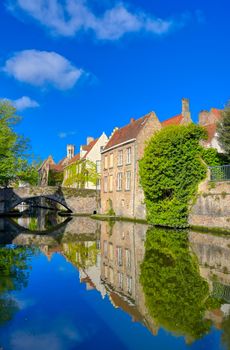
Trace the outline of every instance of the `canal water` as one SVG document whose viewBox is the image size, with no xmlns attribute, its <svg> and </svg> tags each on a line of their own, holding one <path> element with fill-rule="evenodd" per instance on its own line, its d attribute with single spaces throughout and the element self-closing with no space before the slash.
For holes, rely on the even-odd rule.
<svg viewBox="0 0 230 350">
<path fill-rule="evenodd" d="M 150 228 L 145 225 L 126 222 L 99 222 L 86 217 L 65 218 L 52 211 L 41 209 L 37 212 L 25 212 L 23 216 L 0 220 L 0 350 L 33 350 L 116 349 L 148 350 L 157 349 L 167 350 L 178 349 L 206 349 L 211 350 L 230 349 L 230 237 L 187 231 L 166 230 L 161 228 Z"/>
</svg>

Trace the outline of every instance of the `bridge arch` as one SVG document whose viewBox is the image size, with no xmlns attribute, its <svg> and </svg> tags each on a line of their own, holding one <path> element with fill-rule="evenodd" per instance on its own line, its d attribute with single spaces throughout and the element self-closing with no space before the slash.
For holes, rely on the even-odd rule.
<svg viewBox="0 0 230 350">
<path fill-rule="evenodd" d="M 74 212 L 69 208 L 65 202 L 59 199 L 52 197 L 54 196 L 41 195 L 37 195 L 35 196 L 30 196 L 22 198 L 18 198 L 11 202 L 9 207 L 8 210 L 9 211 L 13 210 L 14 208 L 23 202 L 26 202 L 30 200 L 41 198 L 47 199 L 54 202 L 59 204 L 66 208 L 69 213 L 70 213 Z"/>
</svg>

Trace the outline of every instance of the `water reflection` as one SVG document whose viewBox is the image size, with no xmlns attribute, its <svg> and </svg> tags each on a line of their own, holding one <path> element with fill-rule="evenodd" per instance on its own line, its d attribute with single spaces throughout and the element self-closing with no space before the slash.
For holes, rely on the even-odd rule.
<svg viewBox="0 0 230 350">
<path fill-rule="evenodd" d="M 230 348 L 230 238 L 184 231 L 173 231 L 156 228 L 150 228 L 146 225 L 123 222 L 100 222 L 84 217 L 78 217 L 67 221 L 64 225 L 44 235 L 31 232 L 20 232 L 12 238 L 11 243 L 18 249 L 23 249 L 23 253 L 17 255 L 22 258 L 21 271 L 25 275 L 28 258 L 31 253 L 28 247 L 38 246 L 49 262 L 58 254 L 62 256 L 79 271 L 79 281 L 81 286 L 85 284 L 86 294 L 91 290 L 98 291 L 103 299 L 108 299 L 113 307 L 122 310 L 130 316 L 132 320 L 143 325 L 157 338 L 161 339 L 162 335 L 160 329 L 169 331 L 172 337 L 181 336 L 185 339 L 185 344 L 196 344 L 198 339 L 202 339 L 205 348 L 205 342 L 212 333 L 215 326 L 215 332 L 221 331 L 222 346 L 218 343 L 218 349 Z M 14 304 L 9 303 L 9 315 L 5 316 L 5 320 L 9 320 L 17 310 Z M 5 291 L 0 289 L 0 308 L 2 309 L 2 299 L 7 301 Z M 20 276 L 16 274 L 14 280 L 20 280 Z M 59 219 L 54 219 L 53 223 L 57 224 Z"/>
<path fill-rule="evenodd" d="M 21 215 L 18 217 L 14 217 L 13 220 L 16 223 L 20 226 L 25 228 L 31 231 L 46 231 L 55 227 L 59 225 L 65 221 L 66 217 L 58 215 L 56 210 L 52 210 L 44 208 L 38 207 L 30 207 L 26 206 L 22 212 L 21 210 Z"/>
<path fill-rule="evenodd" d="M 35 250 L 27 247 L 9 246 L 4 247 L 0 247 L 0 312 L 0 324 L 1 324 L 12 319 L 14 315 L 19 309 L 19 307 L 15 299 L 11 296 L 11 292 L 20 290 L 27 286 L 28 278 L 28 264 L 29 258 L 33 252 L 34 255 Z"/>
</svg>

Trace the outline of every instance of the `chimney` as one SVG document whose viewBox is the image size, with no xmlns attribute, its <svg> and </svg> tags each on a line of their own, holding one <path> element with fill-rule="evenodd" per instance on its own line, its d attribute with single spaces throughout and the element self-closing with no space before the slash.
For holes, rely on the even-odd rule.
<svg viewBox="0 0 230 350">
<path fill-rule="evenodd" d="M 87 145 L 89 145 L 93 140 L 94 142 L 94 138 L 89 136 L 87 138 Z"/>
<path fill-rule="evenodd" d="M 188 123 L 192 122 L 191 118 L 190 107 L 190 103 L 188 98 L 182 98 L 182 114 L 184 121 L 184 123 Z"/>
<path fill-rule="evenodd" d="M 188 111 L 189 113 L 189 99 L 187 98 L 182 98 L 182 113 L 183 117 Z"/>
<path fill-rule="evenodd" d="M 75 147 L 74 145 L 67 145 L 67 157 L 68 159 L 72 159 L 74 155 Z"/>
</svg>

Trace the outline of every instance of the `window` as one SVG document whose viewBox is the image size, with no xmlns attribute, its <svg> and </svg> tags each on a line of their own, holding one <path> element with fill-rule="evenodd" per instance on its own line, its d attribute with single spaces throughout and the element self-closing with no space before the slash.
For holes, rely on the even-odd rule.
<svg viewBox="0 0 230 350">
<path fill-rule="evenodd" d="M 96 172 L 100 174 L 101 172 L 101 162 L 102 161 L 98 160 L 96 162 Z"/>
<path fill-rule="evenodd" d="M 104 253 L 104 257 L 107 257 L 108 251 L 108 242 L 106 241 L 104 241 L 103 247 Z"/>
<path fill-rule="evenodd" d="M 109 245 L 109 256 L 110 260 L 113 260 L 113 245 L 111 242 Z"/>
<path fill-rule="evenodd" d="M 118 152 L 118 166 L 122 166 L 123 162 L 123 151 L 121 150 L 119 151 Z"/>
<path fill-rule="evenodd" d="M 127 292 L 130 294 L 132 294 L 132 277 L 128 276 L 127 277 L 126 281 L 127 283 Z"/>
<path fill-rule="evenodd" d="M 110 175 L 109 178 L 109 191 L 112 192 L 113 190 L 113 175 Z"/>
<path fill-rule="evenodd" d="M 125 189 L 128 191 L 130 191 L 131 187 L 131 171 L 127 171 L 126 174 L 126 185 Z"/>
<path fill-rule="evenodd" d="M 104 267 L 105 277 L 107 280 L 108 276 L 108 266 L 106 265 Z"/>
<path fill-rule="evenodd" d="M 118 273 L 118 287 L 121 289 L 123 289 L 123 273 L 119 272 Z"/>
<path fill-rule="evenodd" d="M 129 269 L 131 268 L 131 253 L 129 249 L 126 249 L 125 252 L 125 258 L 126 268 Z"/>
<path fill-rule="evenodd" d="M 109 167 L 112 168 L 113 168 L 113 154 L 114 153 L 110 154 L 109 161 Z"/>
<path fill-rule="evenodd" d="M 108 156 L 105 156 L 104 161 L 104 169 L 108 169 Z"/>
<path fill-rule="evenodd" d="M 131 164 L 131 147 L 129 147 L 128 149 L 127 147 L 126 160 L 126 164 Z"/>
<path fill-rule="evenodd" d="M 117 190 L 120 191 L 122 190 L 122 174 L 120 171 L 117 175 Z"/>
<path fill-rule="evenodd" d="M 122 249 L 121 247 L 117 247 L 117 262 L 118 266 L 122 266 L 123 262 Z"/>
<path fill-rule="evenodd" d="M 109 268 L 109 279 L 111 284 L 115 283 L 114 282 L 114 273 L 112 268 L 110 266 Z"/>
<path fill-rule="evenodd" d="M 108 178 L 106 175 L 104 178 L 104 192 L 108 192 Z"/>
</svg>

